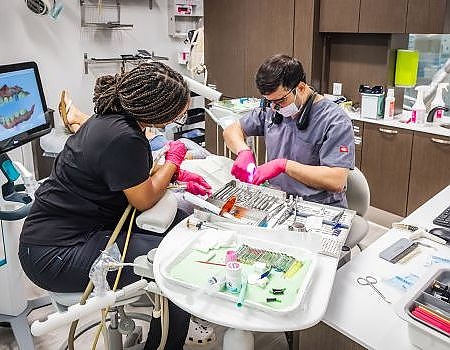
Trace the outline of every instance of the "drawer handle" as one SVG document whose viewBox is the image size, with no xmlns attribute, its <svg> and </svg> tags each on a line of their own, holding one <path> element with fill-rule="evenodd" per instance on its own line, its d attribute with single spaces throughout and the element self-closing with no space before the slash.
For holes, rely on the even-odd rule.
<svg viewBox="0 0 450 350">
<path fill-rule="evenodd" d="M 396 130 L 387 129 L 383 128 L 379 128 L 379 131 L 383 133 L 390 134 L 398 134 L 398 131 Z"/>
<path fill-rule="evenodd" d="M 444 140 L 436 138 L 431 138 L 431 141 L 436 143 L 441 144 L 450 145 L 450 140 Z"/>
</svg>

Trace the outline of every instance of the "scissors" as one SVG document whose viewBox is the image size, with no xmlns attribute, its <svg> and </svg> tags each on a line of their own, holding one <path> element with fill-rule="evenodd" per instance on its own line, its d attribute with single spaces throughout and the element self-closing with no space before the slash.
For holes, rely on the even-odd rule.
<svg viewBox="0 0 450 350">
<path fill-rule="evenodd" d="M 367 277 L 358 277 L 357 280 L 358 284 L 364 286 L 370 285 L 377 293 L 386 303 L 391 304 L 391 302 L 373 285 L 377 283 L 377 279 L 376 278 L 369 275 L 365 276 Z"/>
</svg>

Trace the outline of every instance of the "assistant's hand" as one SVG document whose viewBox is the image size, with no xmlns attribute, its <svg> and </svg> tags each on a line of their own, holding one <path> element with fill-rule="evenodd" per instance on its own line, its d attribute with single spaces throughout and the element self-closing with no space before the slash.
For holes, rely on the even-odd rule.
<svg viewBox="0 0 450 350">
<path fill-rule="evenodd" d="M 170 162 L 177 166 L 178 170 L 180 166 L 185 157 L 187 151 L 186 147 L 182 142 L 178 141 L 169 141 L 168 144 L 169 148 L 165 155 L 166 161 Z"/>
<path fill-rule="evenodd" d="M 272 179 L 280 174 L 285 172 L 286 168 L 287 159 L 275 159 L 257 167 L 254 174 L 252 184 L 259 185 L 269 179 Z"/>
<path fill-rule="evenodd" d="M 252 172 L 248 172 L 251 170 L 250 164 L 253 164 L 253 169 L 256 163 L 254 155 L 251 150 L 241 150 L 238 155 L 232 166 L 231 173 L 234 176 L 239 180 L 243 182 L 247 182 L 247 183 L 251 182 L 251 178 Z"/>
<path fill-rule="evenodd" d="M 185 182 L 187 186 L 186 190 L 191 193 L 195 195 L 210 195 L 212 191 L 211 192 L 211 187 L 202 176 L 196 174 L 188 171 L 180 169 L 176 180 L 180 182 Z"/>
</svg>

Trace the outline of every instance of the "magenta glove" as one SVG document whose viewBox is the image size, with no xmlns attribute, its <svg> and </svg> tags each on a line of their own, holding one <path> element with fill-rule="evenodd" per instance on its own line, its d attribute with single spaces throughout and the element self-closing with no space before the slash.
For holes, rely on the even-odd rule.
<svg viewBox="0 0 450 350">
<path fill-rule="evenodd" d="M 252 181 L 251 177 L 253 173 L 252 169 L 254 169 L 256 163 L 254 155 L 251 150 L 241 150 L 238 155 L 232 166 L 231 173 L 234 176 L 239 180 L 243 182 L 247 182 L 248 183 Z M 249 167 L 250 164 L 254 165 Z"/>
<path fill-rule="evenodd" d="M 186 191 L 195 195 L 202 195 L 200 196 L 208 195 L 208 197 L 212 193 L 210 188 L 206 188 L 200 184 L 195 182 L 190 181 L 192 182 L 187 182 L 187 184 Z"/>
<path fill-rule="evenodd" d="M 169 148 L 165 155 L 166 161 L 170 162 L 177 166 L 178 170 L 180 166 L 185 157 L 187 150 L 185 145 L 180 141 L 169 141 L 168 144 Z"/>
<path fill-rule="evenodd" d="M 211 195 L 211 187 L 202 176 L 196 174 L 188 171 L 180 169 L 176 180 L 180 182 L 186 182 L 187 187 L 186 190 L 191 193 L 195 195 Z"/>
<path fill-rule="evenodd" d="M 275 159 L 257 167 L 254 174 L 252 184 L 259 185 L 269 179 L 272 179 L 280 174 L 285 172 L 286 168 L 287 159 Z"/>
</svg>

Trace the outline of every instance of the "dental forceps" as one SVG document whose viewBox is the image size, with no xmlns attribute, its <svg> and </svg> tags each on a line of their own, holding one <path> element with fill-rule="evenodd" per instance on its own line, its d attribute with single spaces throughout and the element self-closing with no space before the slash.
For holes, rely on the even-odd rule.
<svg viewBox="0 0 450 350">
<path fill-rule="evenodd" d="M 377 279 L 376 278 L 369 275 L 365 276 L 367 277 L 358 277 L 357 280 L 358 284 L 364 286 L 369 286 L 373 288 L 377 293 L 386 303 L 391 304 L 391 302 L 381 293 L 379 289 L 378 289 L 373 285 L 377 283 Z"/>
</svg>

